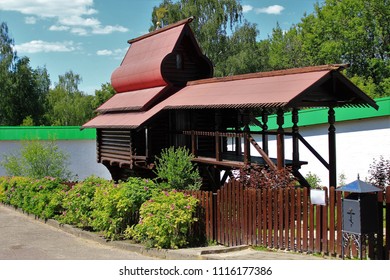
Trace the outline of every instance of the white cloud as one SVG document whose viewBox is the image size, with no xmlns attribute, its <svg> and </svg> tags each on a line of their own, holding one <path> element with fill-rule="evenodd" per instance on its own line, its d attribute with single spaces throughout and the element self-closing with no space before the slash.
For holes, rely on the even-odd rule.
<svg viewBox="0 0 390 280">
<path fill-rule="evenodd" d="M 243 13 L 245 13 L 249 12 L 253 10 L 253 6 L 249 5 L 243 5 L 242 8 Z"/>
<path fill-rule="evenodd" d="M 256 14 L 264 13 L 269 14 L 279 15 L 285 8 L 283 6 L 277 5 L 273 5 L 271 6 L 260 8 L 256 8 L 255 10 Z"/>
<path fill-rule="evenodd" d="M 97 55 L 102 56 L 109 56 L 113 54 L 113 51 L 105 49 L 103 50 L 98 50 L 96 53 Z"/>
<path fill-rule="evenodd" d="M 37 20 L 36 17 L 25 17 L 25 23 L 28 24 L 32 24 L 30 25 L 36 24 Z"/>
<path fill-rule="evenodd" d="M 129 30 L 122 26 L 113 26 L 109 25 L 105 26 L 96 18 L 90 16 L 98 13 L 97 10 L 93 9 L 93 0 L 72 0 L 68 1 L 60 0 L 0 0 L 0 10 L 9 11 L 15 11 L 30 16 L 25 19 L 27 24 L 27 18 L 38 20 L 36 18 L 53 19 L 57 22 L 49 28 L 49 30 L 56 31 L 69 31 L 75 34 L 81 35 L 96 34 L 109 34 L 113 32 L 126 32 Z"/>
<path fill-rule="evenodd" d="M 70 27 L 61 25 L 54 25 L 50 26 L 49 30 L 52 31 L 66 31 L 70 29 Z"/>
<path fill-rule="evenodd" d="M 80 48 L 76 46 L 73 41 L 55 42 L 48 42 L 40 40 L 34 40 L 29 42 L 17 45 L 15 45 L 15 48 L 18 52 L 23 53 L 38 53 L 45 52 L 43 53 L 54 52 L 70 52 L 78 49 Z"/>
<path fill-rule="evenodd" d="M 106 50 L 108 49 L 98 50 L 96 53 L 97 55 L 102 56 L 111 56 L 123 58 L 123 56 L 126 52 L 129 49 L 127 48 L 122 48 L 124 49 Z"/>
<path fill-rule="evenodd" d="M 116 31 L 117 32 L 127 32 L 128 30 L 128 29 L 122 26 L 117 25 L 115 26 L 108 25 L 108 26 L 101 27 L 103 26 L 97 26 L 93 28 L 92 33 L 95 34 L 108 34 L 112 33 Z"/>
</svg>

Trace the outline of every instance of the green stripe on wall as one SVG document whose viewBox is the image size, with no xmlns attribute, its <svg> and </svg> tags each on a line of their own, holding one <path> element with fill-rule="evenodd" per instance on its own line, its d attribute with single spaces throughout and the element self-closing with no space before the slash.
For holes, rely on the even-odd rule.
<svg viewBox="0 0 390 280">
<path fill-rule="evenodd" d="M 383 117 L 390 116 L 390 97 L 386 97 L 375 100 L 379 107 L 378 111 L 371 107 L 367 108 L 335 108 L 336 122 L 347 121 L 371 118 L 379 117 Z M 324 124 L 328 123 L 328 109 L 308 109 L 299 111 L 299 121 L 298 125 L 301 127 L 306 126 Z M 293 125 L 291 116 L 291 112 L 284 113 L 284 117 L 285 122 L 283 126 L 285 128 L 291 128 Z M 269 116 L 268 127 L 269 130 L 276 130 L 278 127 L 276 123 L 276 115 Z M 260 131 L 260 128 L 257 126 L 251 126 L 251 131 Z"/>
<path fill-rule="evenodd" d="M 0 140 L 46 140 L 92 140 L 96 139 L 96 129 L 86 129 L 80 130 L 80 126 L 30 126 L 0 126 Z"/>
</svg>

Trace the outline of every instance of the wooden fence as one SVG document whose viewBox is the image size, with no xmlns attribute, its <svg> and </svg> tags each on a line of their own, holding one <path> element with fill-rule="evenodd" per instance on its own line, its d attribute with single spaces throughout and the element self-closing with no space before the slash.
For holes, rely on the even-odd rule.
<svg viewBox="0 0 390 280">
<path fill-rule="evenodd" d="M 333 256 L 341 256 L 342 250 L 342 241 L 341 192 L 336 192 L 334 186 L 326 191 L 326 205 L 314 205 L 310 203 L 310 190 L 302 188 L 257 189 L 245 188 L 238 182 L 234 181 L 224 185 L 216 194 L 209 192 L 202 191 L 191 193 L 200 200 L 199 219 L 202 223 L 199 233 L 204 234 L 208 240 L 229 246 L 243 245 L 243 244 L 302 252 L 320 253 Z M 379 225 L 384 225 L 375 235 L 369 236 L 368 241 L 363 251 L 363 256 L 372 259 L 389 259 L 390 247 L 390 186 L 384 192 L 378 193 L 378 213 Z M 345 256 L 354 258 L 358 256 L 357 245 L 352 241 L 345 249 Z"/>
</svg>

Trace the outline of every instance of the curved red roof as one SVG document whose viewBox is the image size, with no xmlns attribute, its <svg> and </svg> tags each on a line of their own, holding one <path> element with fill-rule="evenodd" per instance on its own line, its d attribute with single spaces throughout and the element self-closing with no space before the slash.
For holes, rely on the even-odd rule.
<svg viewBox="0 0 390 280">
<path fill-rule="evenodd" d="M 117 93 L 167 85 L 169 83 L 162 77 L 161 66 L 162 62 L 165 57 L 172 52 L 185 25 L 182 24 L 158 33 L 140 40 L 134 41 L 131 45 L 120 67 L 117 68 L 113 73 L 111 77 L 111 82 Z"/>
</svg>

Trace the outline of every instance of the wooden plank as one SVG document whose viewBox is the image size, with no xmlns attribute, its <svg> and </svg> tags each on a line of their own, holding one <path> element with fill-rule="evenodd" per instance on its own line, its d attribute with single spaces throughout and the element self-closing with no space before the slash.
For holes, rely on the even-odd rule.
<svg viewBox="0 0 390 280">
<path fill-rule="evenodd" d="M 328 190 L 325 186 L 324 188 L 325 192 L 325 199 L 326 205 L 321 206 L 322 214 L 322 235 L 321 246 L 322 244 L 321 252 L 327 254 L 329 253 L 328 246 L 328 202 Z"/>
<path fill-rule="evenodd" d="M 335 202 L 335 187 L 331 186 L 333 187 L 330 187 L 329 196 L 329 251 L 330 255 L 335 255 L 336 251 L 335 244 L 335 211 L 336 207 Z"/>
<path fill-rule="evenodd" d="M 290 216 L 290 244 L 289 246 L 290 250 L 296 250 L 295 242 L 296 238 L 295 231 L 295 205 L 296 201 L 295 196 L 295 190 L 294 188 L 290 188 L 289 194 L 290 194 L 291 207 Z"/>
<path fill-rule="evenodd" d="M 246 222 L 245 208 L 244 210 L 245 203 L 244 190 L 243 188 L 240 188 L 240 200 L 239 198 L 240 204 L 240 217 L 241 221 L 240 228 L 240 245 L 245 244 L 246 244 L 245 238 L 245 234 L 243 230 L 245 228 Z"/>
<path fill-rule="evenodd" d="M 283 205 L 281 205 L 281 208 L 284 209 L 285 216 L 284 217 L 284 247 L 282 248 L 289 249 L 289 213 L 291 210 L 289 204 L 290 204 L 289 197 L 289 192 L 288 188 L 285 188 L 284 191 L 285 200 Z"/>
<path fill-rule="evenodd" d="M 257 196 L 256 189 L 252 189 L 251 192 L 252 192 L 251 196 L 252 194 L 252 221 L 251 219 L 252 226 L 252 230 L 251 228 L 252 234 L 252 245 L 256 245 L 256 241 L 257 239 L 256 235 L 257 229 L 257 214 L 256 216 L 257 211 L 257 207 L 256 200 Z"/>
<path fill-rule="evenodd" d="M 257 198 L 257 206 L 256 204 L 257 210 L 257 233 L 256 231 L 257 236 L 256 245 L 258 246 L 262 244 L 262 234 L 263 230 L 262 217 L 262 193 L 260 189 L 258 189 L 256 190 Z"/>
<path fill-rule="evenodd" d="M 262 240 L 261 245 L 266 246 L 267 246 L 267 189 L 263 189 L 261 190 L 262 198 Z"/>
<path fill-rule="evenodd" d="M 302 215 L 303 221 L 302 225 L 303 231 L 303 239 L 302 250 L 305 252 L 307 252 L 309 247 L 308 246 L 308 228 L 309 230 L 308 223 L 308 214 L 309 210 L 308 205 L 308 190 L 309 189 L 305 188 L 303 190 L 303 200 L 302 211 L 303 211 Z"/>
<path fill-rule="evenodd" d="M 235 246 L 237 245 L 237 237 L 239 230 L 239 228 L 237 228 L 237 208 L 236 210 L 237 202 L 237 194 L 239 190 L 238 188 L 235 188 L 231 195 L 232 198 L 231 203 L 231 209 L 232 213 L 231 217 L 232 221 L 231 220 L 232 230 L 232 245 Z"/>
<path fill-rule="evenodd" d="M 268 247 L 272 247 L 273 246 L 272 237 L 272 232 L 273 226 L 272 220 L 274 212 L 273 208 L 272 195 L 272 191 L 273 190 L 269 189 L 267 191 L 267 204 L 268 204 L 267 208 L 268 214 L 267 213 L 268 229 L 268 237 L 267 239 L 268 243 Z"/>
<path fill-rule="evenodd" d="M 321 252 L 321 234 L 322 236 L 321 230 L 322 218 L 321 211 L 321 207 L 320 205 L 316 205 L 315 208 L 316 211 L 315 216 L 316 221 L 315 234 L 315 252 L 317 253 Z"/>
<path fill-rule="evenodd" d="M 341 256 L 342 250 L 342 192 L 336 192 L 336 213 L 337 219 L 336 217 L 337 222 L 336 225 L 337 245 L 336 252 L 338 256 Z"/>
<path fill-rule="evenodd" d="M 279 206 L 283 204 L 283 198 L 281 198 L 281 201 L 279 200 L 283 193 L 282 194 L 282 189 L 273 189 L 272 191 L 273 195 L 273 199 L 274 203 L 273 208 L 274 222 L 274 226 L 273 231 L 274 229 L 273 247 L 276 248 L 281 248 L 282 246 L 280 237 L 282 232 L 283 225 L 281 224 L 279 222 L 278 218 L 283 217 L 281 214 L 284 210 Z M 279 223 L 279 227 L 278 228 L 278 223 Z"/>
<path fill-rule="evenodd" d="M 310 252 L 314 252 L 314 232 L 315 234 L 314 227 L 314 205 L 310 203 L 309 206 L 309 245 L 308 249 Z"/>
<path fill-rule="evenodd" d="M 302 251 L 302 207 L 302 192 L 301 188 L 298 188 L 296 194 L 297 199 L 296 208 L 296 224 L 297 238 L 296 236 L 297 251 L 300 252 Z"/>
<path fill-rule="evenodd" d="M 243 220 L 244 222 L 242 230 L 243 234 L 243 243 L 241 244 L 248 244 L 248 213 L 247 209 L 248 203 L 248 198 L 245 194 L 244 192 L 242 193 L 243 197 L 243 202 L 242 206 L 243 216 Z"/>
<path fill-rule="evenodd" d="M 221 203 L 222 191 L 226 184 L 221 188 L 221 189 L 217 191 L 217 242 L 221 244 L 223 244 L 222 241 L 221 232 L 222 214 L 221 216 L 222 207 Z"/>
</svg>

